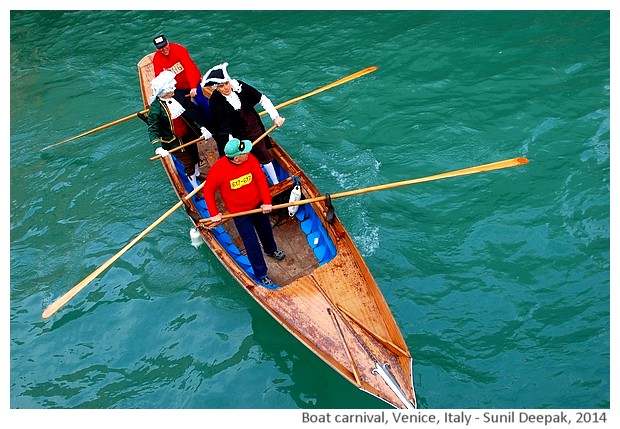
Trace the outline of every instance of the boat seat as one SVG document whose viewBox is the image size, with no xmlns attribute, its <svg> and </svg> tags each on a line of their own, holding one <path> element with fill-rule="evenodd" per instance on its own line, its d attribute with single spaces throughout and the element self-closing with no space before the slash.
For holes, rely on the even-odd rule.
<svg viewBox="0 0 620 429">
<path fill-rule="evenodd" d="M 274 185 L 270 187 L 270 191 L 272 198 L 294 187 L 295 183 L 292 177 L 289 177 L 284 180 L 275 185 Z"/>
</svg>

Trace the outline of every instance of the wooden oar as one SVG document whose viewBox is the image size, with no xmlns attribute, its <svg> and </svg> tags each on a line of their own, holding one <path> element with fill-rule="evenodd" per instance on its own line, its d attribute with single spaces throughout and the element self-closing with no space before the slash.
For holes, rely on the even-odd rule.
<svg viewBox="0 0 620 429">
<path fill-rule="evenodd" d="M 434 175 L 421 178 L 413 179 L 347 191 L 330 195 L 330 199 L 335 199 L 382 190 L 390 189 L 403 186 L 466 175 L 507 168 L 526 164 L 530 161 L 526 158 L 515 158 L 496 162 Z M 302 205 L 326 200 L 328 196 L 320 196 L 293 202 L 273 205 L 273 210 L 294 206 Z M 262 212 L 261 208 L 230 214 L 222 214 L 222 220 L 249 214 Z M 210 227 L 211 219 L 200 219 L 200 223 L 204 223 L 206 227 Z"/>
<path fill-rule="evenodd" d="M 63 295 L 46 308 L 41 317 L 48 318 L 52 315 L 100 274 L 104 271 L 126 252 L 176 210 L 184 204 L 182 199 L 166 212 L 111 258 Z M 188 200 L 201 190 L 204 185 L 204 181 L 183 199 Z"/>
<path fill-rule="evenodd" d="M 378 68 L 375 66 L 371 66 L 329 84 L 323 87 L 319 88 L 301 96 L 292 99 L 275 106 L 278 109 L 289 105 L 334 87 L 350 81 L 357 78 L 375 71 Z M 184 144 L 169 151 L 171 153 L 198 142 L 200 138 Z M 157 155 L 150 158 L 150 160 L 157 160 L 161 155 Z M 262 116 L 266 114 L 266 111 L 262 111 L 258 114 Z"/>
<path fill-rule="evenodd" d="M 63 144 L 77 139 L 84 136 L 100 131 L 113 126 L 121 123 L 138 116 L 139 114 L 143 114 L 149 111 L 145 109 L 139 112 L 134 113 L 125 117 L 93 129 L 73 137 L 51 145 L 45 147 L 39 150 L 40 153 L 46 150 Z"/>
<path fill-rule="evenodd" d="M 289 105 L 339 85 L 375 71 L 378 68 L 375 66 L 371 66 L 336 81 L 323 87 L 275 106 L 278 109 Z M 88 135 L 105 129 L 121 123 L 145 113 L 148 112 L 148 108 L 141 111 L 93 129 L 73 137 L 45 147 L 38 151 L 41 152 Z M 184 145 L 188 145 L 196 143 L 199 139 L 189 142 Z M 258 114 L 261 116 L 266 115 L 266 111 L 263 111 Z M 158 158 L 150 158 L 152 160 Z"/>
<path fill-rule="evenodd" d="M 196 143 L 202 139 L 202 137 L 199 138 L 194 140 L 174 148 L 167 152 L 171 153 L 175 152 L 183 148 Z M 275 124 L 267 130 L 253 142 L 252 141 L 252 145 L 254 145 L 261 140 L 270 133 L 276 128 L 278 127 Z M 161 158 L 161 155 L 158 154 L 150 158 L 150 160 L 155 160 Z"/>
<path fill-rule="evenodd" d="M 183 148 L 187 147 L 196 143 L 202 139 L 202 137 L 200 137 L 187 143 L 183 144 L 168 151 L 170 153 L 176 152 L 177 151 Z M 153 160 L 151 161 L 161 158 L 161 155 L 158 154 L 148 159 Z"/>
<path fill-rule="evenodd" d="M 340 79 L 325 86 L 312 91 L 306 94 L 292 99 L 275 106 L 276 110 L 304 99 L 310 97 L 319 93 L 355 79 L 375 71 L 378 68 L 375 66 L 371 66 L 364 69 Z M 268 112 L 262 111 L 258 114 L 261 116 L 265 115 Z"/>
<path fill-rule="evenodd" d="M 61 308 L 65 304 L 111 265 L 127 251 L 176 210 L 183 205 L 184 201 L 191 198 L 202 189 L 206 182 L 204 182 L 199 185 L 190 193 L 172 207 L 117 253 L 80 282 L 46 308 L 42 314 L 42 318 L 48 318 Z M 275 125 L 268 130 L 252 142 L 252 146 L 265 137 L 277 126 Z"/>
</svg>

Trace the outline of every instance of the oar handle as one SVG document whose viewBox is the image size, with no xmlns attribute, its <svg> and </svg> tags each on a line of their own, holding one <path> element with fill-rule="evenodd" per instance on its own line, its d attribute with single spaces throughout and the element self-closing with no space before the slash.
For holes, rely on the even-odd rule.
<svg viewBox="0 0 620 429">
<path fill-rule="evenodd" d="M 269 134 L 278 127 L 278 126 L 274 124 L 261 135 L 256 139 L 252 142 L 252 146 L 253 146 L 262 140 Z"/>
</svg>

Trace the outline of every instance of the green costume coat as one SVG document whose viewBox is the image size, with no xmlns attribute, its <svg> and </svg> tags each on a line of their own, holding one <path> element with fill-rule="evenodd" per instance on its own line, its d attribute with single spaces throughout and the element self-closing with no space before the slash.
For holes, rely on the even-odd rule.
<svg viewBox="0 0 620 429">
<path fill-rule="evenodd" d="M 165 106 L 165 101 L 157 97 L 150 106 L 147 120 L 149 137 L 152 144 L 161 143 L 163 149 L 170 150 L 184 143 L 181 139 L 174 135 L 172 121 L 170 118 L 168 109 Z M 191 131 L 196 135 L 196 138 L 201 135 L 200 128 L 206 125 L 196 106 L 190 101 L 184 98 L 177 98 L 175 95 L 175 99 L 182 105 L 185 110 L 181 116 L 188 126 Z"/>
</svg>

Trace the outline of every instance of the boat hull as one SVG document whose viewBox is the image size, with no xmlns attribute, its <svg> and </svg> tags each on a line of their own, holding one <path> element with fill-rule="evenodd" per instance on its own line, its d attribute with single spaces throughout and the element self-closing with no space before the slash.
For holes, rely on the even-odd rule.
<svg viewBox="0 0 620 429">
<path fill-rule="evenodd" d="M 279 287 L 273 290 L 259 285 L 254 277 L 241 240 L 232 221 L 225 222 L 216 228 L 207 228 L 201 220 L 210 216 L 200 195 L 184 201 L 185 209 L 197 231 L 219 261 L 255 301 L 288 331 L 326 363 L 358 388 L 398 408 L 415 408 L 416 401 L 413 383 L 412 358 L 398 326 L 375 280 L 349 234 L 327 201 L 320 201 L 299 206 L 297 213 L 291 216 L 285 208 L 271 214 L 276 243 L 288 254 L 282 262 L 266 257 L 270 276 Z M 315 185 L 277 142 L 272 140 L 271 151 L 280 183 L 270 188 L 275 201 L 286 202 L 294 185 L 300 184 L 303 200 L 322 196 Z M 161 157 L 162 165 L 178 198 L 185 199 L 192 186 L 179 171 L 184 167 L 172 156 Z M 200 170 L 205 174 L 218 157 L 214 139 L 198 142 L 201 159 Z M 147 107 L 152 66 L 148 55 L 138 65 L 144 102 Z M 225 214 L 225 209 L 218 198 L 220 211 Z"/>
</svg>

